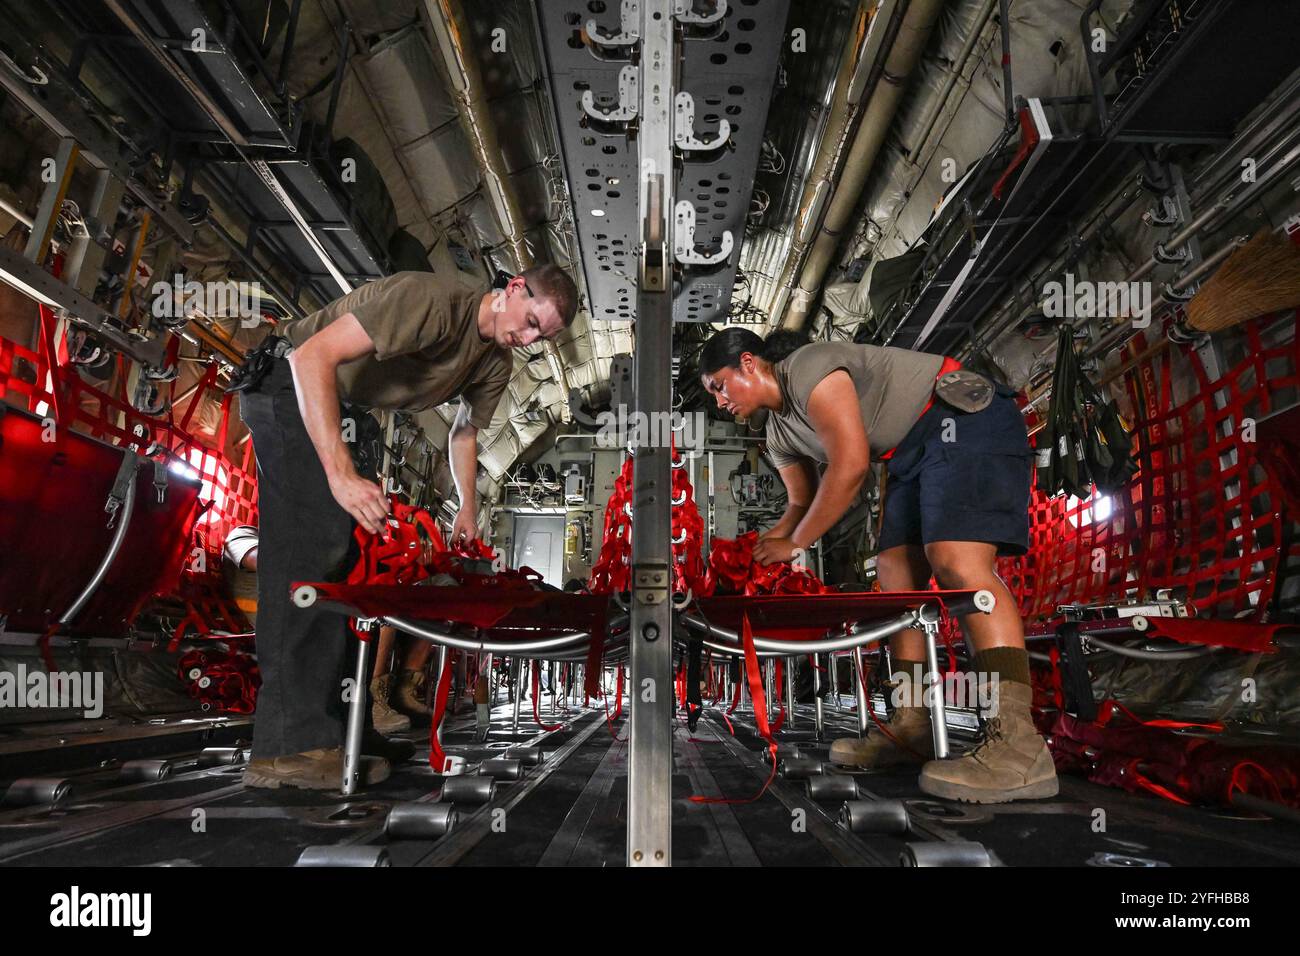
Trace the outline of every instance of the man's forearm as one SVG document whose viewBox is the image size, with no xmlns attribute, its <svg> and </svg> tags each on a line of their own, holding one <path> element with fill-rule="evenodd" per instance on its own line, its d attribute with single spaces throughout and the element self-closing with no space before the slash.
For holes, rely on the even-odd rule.
<svg viewBox="0 0 1300 956">
<path fill-rule="evenodd" d="M 857 494 L 866 476 L 866 471 L 839 467 L 832 465 L 823 476 L 817 492 L 811 505 L 790 536 L 798 547 L 807 548 L 829 530 L 844 514 Z"/>
<path fill-rule="evenodd" d="M 335 367 L 311 355 L 303 358 L 295 351 L 289 359 L 296 388 L 299 409 L 306 429 L 328 478 L 332 479 L 338 475 L 350 473 L 354 468 L 351 455 L 342 437 L 338 390 Z"/>
<path fill-rule="evenodd" d="M 477 505 L 476 486 L 478 446 L 477 441 L 477 429 L 470 424 L 453 428 L 449 441 L 449 448 L 451 469 L 461 508 L 475 509 Z"/>
</svg>

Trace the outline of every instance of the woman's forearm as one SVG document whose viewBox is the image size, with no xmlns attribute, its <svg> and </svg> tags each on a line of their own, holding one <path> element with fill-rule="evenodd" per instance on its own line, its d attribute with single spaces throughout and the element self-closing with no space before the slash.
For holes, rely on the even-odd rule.
<svg viewBox="0 0 1300 956">
<path fill-rule="evenodd" d="M 759 537 L 789 537 L 798 526 L 800 521 L 807 512 L 809 507 L 803 505 L 789 504 L 782 516 L 773 526 L 763 533 Z"/>
<path fill-rule="evenodd" d="M 802 548 L 809 547 L 831 528 L 849 508 L 859 491 L 867 473 L 866 467 L 832 464 L 824 473 L 813 501 L 790 535 L 796 546 Z"/>
</svg>

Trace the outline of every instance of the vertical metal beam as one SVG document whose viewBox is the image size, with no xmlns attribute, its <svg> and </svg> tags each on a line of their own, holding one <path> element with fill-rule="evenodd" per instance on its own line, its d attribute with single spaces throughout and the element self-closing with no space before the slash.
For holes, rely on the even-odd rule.
<svg viewBox="0 0 1300 956">
<path fill-rule="evenodd" d="M 100 271 L 108 251 L 95 240 L 100 233 L 112 236 L 125 187 L 108 169 L 98 169 L 94 171 L 95 184 L 90 202 L 85 210 L 87 236 L 73 238 L 61 277 L 85 296 L 92 296 L 98 283 Z"/>
<path fill-rule="evenodd" d="M 43 191 L 28 239 L 24 254 L 28 260 L 38 265 L 42 264 L 52 239 L 55 225 L 72 179 L 73 170 L 79 153 L 79 147 L 73 139 L 64 136 L 60 141 L 54 161 L 54 179 L 50 180 Z"/>
<path fill-rule="evenodd" d="M 671 560 L 671 449 L 647 444 L 637 449 L 633 469 L 633 484 L 630 727 L 628 791 L 627 860 L 629 866 L 671 866 L 672 681 Z M 674 95 L 673 9 L 670 0 L 641 0 L 641 26 L 639 164 L 640 267 L 634 335 L 634 376 L 635 410 L 651 421 L 671 411 L 672 290 L 668 229 L 673 202 L 672 106 Z"/>
</svg>

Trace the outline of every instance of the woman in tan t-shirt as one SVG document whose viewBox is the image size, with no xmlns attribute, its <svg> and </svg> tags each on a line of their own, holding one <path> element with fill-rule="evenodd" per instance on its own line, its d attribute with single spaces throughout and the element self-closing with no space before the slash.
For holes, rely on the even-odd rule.
<svg viewBox="0 0 1300 956">
<path fill-rule="evenodd" d="M 963 413 L 933 399 L 933 377 L 946 362 L 940 357 L 851 343 L 805 346 L 794 333 L 778 333 L 764 340 L 747 329 L 731 327 L 711 337 L 698 361 L 702 384 L 720 407 L 744 419 L 766 409 L 768 449 L 789 496 L 782 518 L 761 536 L 753 555 L 763 565 L 793 560 L 838 522 L 856 499 L 873 458 L 890 460 L 876 577 L 885 591 L 926 590 L 932 575 L 944 589 L 988 589 L 997 598 L 994 613 L 967 615 L 962 623 L 975 649 L 973 664 L 983 699 L 992 698 L 983 744 L 961 759 L 926 762 L 921 772 L 921 788 L 932 795 L 976 803 L 1056 795 L 1057 783 L 1051 755 L 1033 723 L 1028 659 L 1016 601 L 995 571 L 998 554 L 1024 554 L 1028 543 L 1028 501 L 1033 459 L 1023 421 L 1009 389 L 999 388 L 993 401 L 979 412 Z M 919 630 L 905 630 L 891 640 L 896 686 L 888 733 L 834 741 L 832 762 L 873 768 L 923 762 L 934 755 L 932 736 L 923 696 L 924 640 Z M 873 449 L 872 427 L 899 444 L 885 450 Z M 819 478 L 816 463 L 827 466 Z"/>
</svg>

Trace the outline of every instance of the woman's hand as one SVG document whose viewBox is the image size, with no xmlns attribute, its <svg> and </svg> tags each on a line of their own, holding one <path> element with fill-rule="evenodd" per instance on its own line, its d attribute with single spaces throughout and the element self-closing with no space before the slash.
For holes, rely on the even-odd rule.
<svg viewBox="0 0 1300 956">
<path fill-rule="evenodd" d="M 799 559 L 804 553 L 803 549 L 797 547 L 790 537 L 768 537 L 760 539 L 755 545 L 752 554 L 755 561 L 764 566 L 776 563 L 787 562 L 792 562 Z"/>
<path fill-rule="evenodd" d="M 331 493 L 340 506 L 352 516 L 368 532 L 376 534 L 382 530 L 389 511 L 389 500 L 378 485 L 361 477 L 356 471 L 341 472 L 328 480 Z"/>
</svg>

